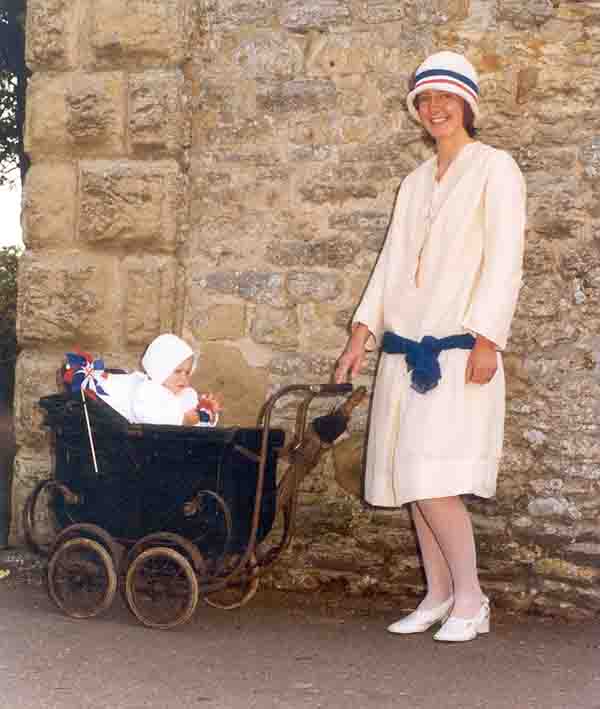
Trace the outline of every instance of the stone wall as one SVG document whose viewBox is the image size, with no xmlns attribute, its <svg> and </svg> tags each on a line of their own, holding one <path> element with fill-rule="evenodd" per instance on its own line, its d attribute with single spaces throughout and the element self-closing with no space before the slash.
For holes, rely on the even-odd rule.
<svg viewBox="0 0 600 709">
<path fill-rule="evenodd" d="M 485 113 L 480 138 L 512 152 L 526 174 L 530 197 L 525 280 L 506 362 L 508 385 L 506 452 L 496 501 L 472 501 L 484 585 L 498 604 L 540 612 L 587 616 L 600 612 L 600 442 L 598 426 L 600 415 L 600 118 L 595 101 L 600 80 L 600 5 L 592 0 L 48 0 L 29 0 L 27 57 L 33 76 L 28 95 L 27 148 L 33 160 L 25 191 L 24 227 L 27 250 L 20 268 L 17 428 L 13 537 L 21 536 L 18 514 L 34 481 L 52 472 L 48 437 L 35 401 L 53 389 L 54 372 L 64 352 L 78 343 L 116 365 L 134 367 L 145 344 L 162 330 L 173 329 L 202 347 L 201 383 L 226 393 L 226 423 L 251 423 L 266 395 L 285 383 L 326 381 L 346 336 L 346 325 L 381 247 L 398 184 L 429 152 L 403 106 L 408 76 L 430 51 L 446 47 L 467 53 L 480 72 Z M 335 590 L 362 597 L 389 595 L 399 604 L 420 592 L 423 583 L 406 513 L 369 509 L 351 493 L 367 421 L 365 408 L 353 419 L 352 434 L 304 484 L 299 513 L 299 532 L 289 552 L 267 580 L 283 589 L 315 591 Z M 278 419 L 288 423 L 293 409 L 284 405 Z M 375 361 L 361 380 L 370 386 Z"/>
</svg>

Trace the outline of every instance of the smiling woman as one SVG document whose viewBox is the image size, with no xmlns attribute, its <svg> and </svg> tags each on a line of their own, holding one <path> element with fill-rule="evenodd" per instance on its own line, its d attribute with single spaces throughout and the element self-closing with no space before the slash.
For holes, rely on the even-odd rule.
<svg viewBox="0 0 600 709">
<path fill-rule="evenodd" d="M 12 246 L 23 247 L 22 231 L 20 222 L 21 206 L 21 189 L 19 185 L 9 187 L 5 186 L 0 187 L 0 247 Z"/>
</svg>

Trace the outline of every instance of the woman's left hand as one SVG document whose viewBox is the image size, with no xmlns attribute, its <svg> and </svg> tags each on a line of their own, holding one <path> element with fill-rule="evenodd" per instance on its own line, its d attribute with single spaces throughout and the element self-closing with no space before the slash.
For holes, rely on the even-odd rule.
<svg viewBox="0 0 600 709">
<path fill-rule="evenodd" d="M 496 373 L 498 366 L 497 348 L 495 343 L 481 335 L 477 335 L 475 344 L 470 354 L 467 362 L 465 379 L 466 383 L 485 384 L 489 383 Z"/>
</svg>

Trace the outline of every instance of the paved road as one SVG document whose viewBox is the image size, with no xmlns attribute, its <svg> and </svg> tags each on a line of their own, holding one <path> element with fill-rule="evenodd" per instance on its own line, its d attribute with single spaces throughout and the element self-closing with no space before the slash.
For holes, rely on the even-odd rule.
<svg viewBox="0 0 600 709">
<path fill-rule="evenodd" d="M 242 611 L 222 611 L 202 606 L 189 624 L 173 631 L 146 630 L 127 612 L 119 598 L 105 616 L 83 621 L 68 619 L 55 608 L 40 585 L 18 582 L 14 574 L 0 581 L 0 708 L 5 709 L 188 709 L 320 709 L 600 709 L 600 622 L 585 625 L 535 619 L 497 619 L 492 634 L 470 643 L 449 645 L 435 643 L 429 634 L 402 638 L 384 633 L 385 625 L 395 616 L 386 611 L 340 609 L 303 596 L 302 603 L 261 593 Z"/>
</svg>

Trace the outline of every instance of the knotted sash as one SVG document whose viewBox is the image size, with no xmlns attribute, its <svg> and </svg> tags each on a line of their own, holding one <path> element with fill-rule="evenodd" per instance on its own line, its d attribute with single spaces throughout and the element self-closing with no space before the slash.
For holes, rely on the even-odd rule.
<svg viewBox="0 0 600 709">
<path fill-rule="evenodd" d="M 441 378 L 441 371 L 438 358 L 440 353 L 445 350 L 456 349 L 472 349 L 475 344 L 475 338 L 469 334 L 453 335 L 439 339 L 432 336 L 424 336 L 420 342 L 402 337 L 390 331 L 386 331 L 383 336 L 381 350 L 387 354 L 405 354 L 407 367 L 411 375 L 411 387 L 418 392 L 423 394 L 437 386 Z"/>
</svg>

